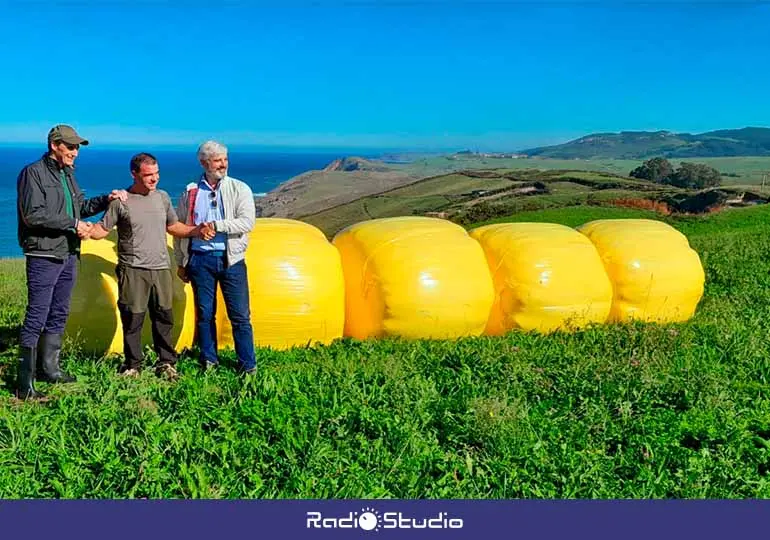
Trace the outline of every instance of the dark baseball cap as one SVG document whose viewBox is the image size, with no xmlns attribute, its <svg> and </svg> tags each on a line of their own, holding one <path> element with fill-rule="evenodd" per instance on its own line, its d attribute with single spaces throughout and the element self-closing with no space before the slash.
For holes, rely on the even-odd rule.
<svg viewBox="0 0 770 540">
<path fill-rule="evenodd" d="M 55 126 L 49 131 L 48 138 L 49 143 L 59 141 L 70 144 L 77 144 L 85 146 L 89 145 L 89 141 L 83 138 L 76 132 L 74 128 L 68 125 L 60 124 Z"/>
</svg>

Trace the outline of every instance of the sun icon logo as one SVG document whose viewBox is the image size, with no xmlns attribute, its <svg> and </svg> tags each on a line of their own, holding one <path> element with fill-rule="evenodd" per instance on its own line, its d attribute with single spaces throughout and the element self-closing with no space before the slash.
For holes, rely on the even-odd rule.
<svg viewBox="0 0 770 540">
<path fill-rule="evenodd" d="M 380 514 L 373 508 L 366 507 L 362 509 L 362 513 L 358 518 L 358 527 L 366 531 L 371 531 L 373 530 L 378 532 L 380 527 Z"/>
</svg>

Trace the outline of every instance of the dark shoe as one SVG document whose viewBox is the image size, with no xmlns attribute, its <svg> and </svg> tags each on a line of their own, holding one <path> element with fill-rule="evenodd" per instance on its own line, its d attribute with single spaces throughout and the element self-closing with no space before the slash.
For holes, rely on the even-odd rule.
<svg viewBox="0 0 770 540">
<path fill-rule="evenodd" d="M 43 333 L 40 338 L 38 346 L 38 351 L 37 377 L 40 381 L 52 383 L 70 383 L 75 382 L 76 378 L 60 370 L 60 354 L 62 343 L 62 335 L 56 334 Z"/>
<path fill-rule="evenodd" d="M 177 371 L 174 365 L 170 363 L 162 363 L 157 365 L 156 370 L 156 374 L 159 378 L 163 378 L 170 381 L 174 381 L 178 380 L 179 376 Z"/>
<path fill-rule="evenodd" d="M 240 368 L 239 370 L 239 374 L 244 377 L 254 376 L 257 372 L 257 370 L 255 366 L 254 368 L 246 369 Z"/>
<path fill-rule="evenodd" d="M 142 367 L 141 365 L 130 365 L 124 362 L 118 368 L 118 375 L 128 376 L 132 377 L 140 375 Z"/>
<path fill-rule="evenodd" d="M 25 400 L 30 399 L 44 399 L 46 396 L 34 388 L 34 383 L 37 358 L 37 350 L 33 347 L 26 347 L 20 346 L 20 361 L 18 375 L 18 381 L 16 395 L 19 399 Z"/>
</svg>

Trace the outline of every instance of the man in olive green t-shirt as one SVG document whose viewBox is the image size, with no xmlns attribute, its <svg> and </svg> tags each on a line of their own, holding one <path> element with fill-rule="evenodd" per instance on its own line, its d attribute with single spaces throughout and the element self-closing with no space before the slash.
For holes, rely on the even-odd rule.
<svg viewBox="0 0 770 540">
<path fill-rule="evenodd" d="M 118 264 L 116 269 L 119 293 L 118 305 L 123 328 L 125 361 L 120 370 L 124 375 L 136 375 L 141 368 L 143 359 L 141 337 L 146 311 L 150 312 L 154 349 L 158 355 L 157 374 L 176 379 L 176 352 L 172 343 L 173 313 L 172 307 L 173 287 L 170 258 L 167 250 L 166 233 L 181 237 L 199 236 L 205 239 L 214 235 L 209 225 L 191 226 L 179 221 L 167 192 L 157 189 L 159 170 L 156 158 L 150 154 L 140 152 L 131 159 L 130 168 L 134 183 L 128 190 L 128 196 L 125 202 L 117 200 L 110 204 L 101 221 L 92 228 L 90 235 L 92 239 L 105 238 L 113 227 L 117 226 L 118 238 Z"/>
</svg>

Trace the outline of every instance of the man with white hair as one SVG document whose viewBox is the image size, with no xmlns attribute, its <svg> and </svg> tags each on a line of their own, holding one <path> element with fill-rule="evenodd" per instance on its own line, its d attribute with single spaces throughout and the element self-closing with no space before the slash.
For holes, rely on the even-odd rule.
<svg viewBox="0 0 770 540">
<path fill-rule="evenodd" d="M 180 279 L 191 283 L 195 298 L 197 339 L 202 367 L 207 370 L 218 365 L 215 312 L 217 283 L 220 285 L 232 331 L 241 374 L 250 374 L 256 371 L 253 332 L 250 317 L 249 292 L 246 264 L 244 258 L 250 232 L 255 224 L 255 204 L 252 191 L 245 182 L 228 176 L 228 149 L 216 141 L 205 141 L 198 149 L 198 158 L 204 172 L 197 181 L 189 184 L 179 200 L 176 214 L 188 225 L 210 224 L 216 234 L 209 240 L 198 238 L 175 238 L 175 255 Z"/>
</svg>

